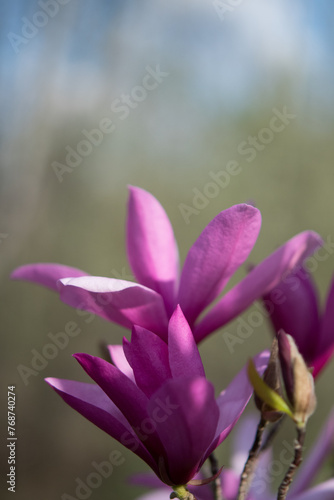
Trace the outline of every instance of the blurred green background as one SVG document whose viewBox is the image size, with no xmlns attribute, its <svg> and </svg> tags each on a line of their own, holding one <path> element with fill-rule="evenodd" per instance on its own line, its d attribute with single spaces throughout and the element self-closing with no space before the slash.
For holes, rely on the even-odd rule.
<svg viewBox="0 0 334 500">
<path fill-rule="evenodd" d="M 233 204 L 252 200 L 263 214 L 263 228 L 250 260 L 255 264 L 296 233 L 310 228 L 333 240 L 333 213 L 334 102 L 332 61 L 334 6 L 330 1 L 278 1 L 252 0 L 228 3 L 230 9 L 218 12 L 213 1 L 77 1 L 30 2 L 2 0 L 1 4 L 1 98 L 0 237 L 2 338 L 1 361 L 3 436 L 6 436 L 6 385 L 16 384 L 17 397 L 18 455 L 17 499 L 60 499 L 64 492 L 75 497 L 76 477 L 84 481 L 93 470 L 92 463 L 107 460 L 111 450 L 120 450 L 126 461 L 88 497 L 94 500 L 131 499 L 144 490 L 126 485 L 129 474 L 146 470 L 145 464 L 64 404 L 42 380 L 48 376 L 87 380 L 71 354 L 79 351 L 100 355 L 100 343 L 119 343 L 128 332 L 97 317 L 89 324 L 74 310 L 60 302 L 56 294 L 32 284 L 9 281 L 9 275 L 16 266 L 32 262 L 58 262 L 83 269 L 94 275 L 132 279 L 125 252 L 127 184 L 137 185 L 153 193 L 164 206 L 174 226 L 182 262 L 192 242 L 215 215 Z M 208 376 L 219 390 L 224 388 L 251 355 L 270 345 L 270 331 L 266 323 L 255 329 L 254 334 L 230 353 L 222 332 L 236 333 L 235 321 L 200 346 Z M 25 385 L 17 370 L 18 365 L 31 366 L 33 348 L 40 352 L 50 340 L 47 334 L 61 332 L 68 321 L 76 321 L 82 332 Z M 321 376 L 317 385 L 319 408 L 310 421 L 307 445 L 308 450 L 333 404 L 332 384 L 334 369 L 333 362 Z M 313 271 L 322 304 L 334 269 L 333 254 Z M 82 140 L 108 118 L 115 128 L 87 151 L 79 148 Z M 238 163 L 240 172 L 223 187 L 209 188 L 212 173 L 222 173 L 232 159 Z M 296 116 L 278 132 L 267 131 L 276 110 L 284 111 Z M 153 90 L 138 90 L 148 72 L 158 67 L 166 74 Z M 68 150 L 83 151 L 77 165 L 59 174 L 59 164 L 65 165 Z M 229 462 L 230 438 L 218 451 L 221 464 Z M 257 137 L 258 151 L 245 153 L 249 137 Z M 278 451 L 282 439 L 293 434 L 288 425 L 276 442 Z M 185 205 L 197 209 L 187 220 L 182 214 Z M 132 98 L 122 113 L 118 107 L 128 94 Z M 333 474 L 333 464 L 322 472 L 322 478 Z M 233 279 L 231 285 L 247 273 L 242 268 Z M 207 196 L 199 209 L 198 192 Z M 7 473 L 6 450 L 2 468 Z"/>
</svg>

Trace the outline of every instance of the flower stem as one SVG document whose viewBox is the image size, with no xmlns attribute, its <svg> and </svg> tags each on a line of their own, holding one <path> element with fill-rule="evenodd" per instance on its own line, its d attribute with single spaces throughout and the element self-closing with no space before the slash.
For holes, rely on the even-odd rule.
<svg viewBox="0 0 334 500">
<path fill-rule="evenodd" d="M 258 425 L 254 441 L 247 460 L 244 467 L 241 477 L 237 499 L 238 500 L 245 500 L 247 496 L 253 477 L 261 446 L 263 434 L 268 421 L 261 417 L 260 421 Z"/>
<path fill-rule="evenodd" d="M 294 475 L 297 469 L 300 465 L 302 461 L 302 454 L 305 437 L 306 432 L 305 427 L 297 427 L 297 438 L 295 441 L 294 451 L 295 450 L 294 458 L 279 488 L 278 493 L 277 500 L 285 500 L 290 486 L 293 480 Z"/>
<path fill-rule="evenodd" d="M 212 482 L 214 495 L 214 500 L 223 500 L 222 490 L 221 479 L 220 475 Z M 219 467 L 218 462 L 214 454 L 215 453 L 211 453 L 209 457 L 210 464 L 211 468 L 211 472 L 212 476 L 216 475 L 218 473 Z"/>
<path fill-rule="evenodd" d="M 174 488 L 174 492 L 170 494 L 170 499 L 176 499 L 174 498 L 181 500 L 196 500 L 196 498 L 187 490 L 186 486 L 175 486 Z"/>
</svg>

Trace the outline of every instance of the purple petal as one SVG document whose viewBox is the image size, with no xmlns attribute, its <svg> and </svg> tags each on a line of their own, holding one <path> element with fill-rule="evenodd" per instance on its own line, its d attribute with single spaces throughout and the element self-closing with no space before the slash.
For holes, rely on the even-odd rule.
<svg viewBox="0 0 334 500">
<path fill-rule="evenodd" d="M 290 489 L 293 494 L 296 495 L 306 490 L 312 483 L 319 471 L 326 458 L 332 454 L 334 450 L 334 409 L 333 409 L 320 435 L 301 466 L 297 476 Z"/>
<path fill-rule="evenodd" d="M 134 452 L 156 471 L 156 465 L 152 457 L 134 433 L 131 427 L 120 411 L 99 386 L 75 381 L 52 378 L 47 378 L 46 381 L 62 398 L 66 403 L 94 424 Z M 128 443 L 126 443 L 122 436 L 129 436 Z"/>
<path fill-rule="evenodd" d="M 179 262 L 177 246 L 171 224 L 162 206 L 151 194 L 137 187 L 129 187 L 129 195 L 127 229 L 127 250 L 129 262 L 138 282 L 158 292 L 164 298 L 168 313 L 172 312 L 175 302 L 176 289 L 178 282 Z"/>
<path fill-rule="evenodd" d="M 181 378 L 168 381 L 154 396 L 150 401 L 149 406 L 150 415 L 157 425 L 157 432 L 162 442 L 169 462 L 165 465 L 169 478 L 173 484 L 186 484 L 197 472 L 205 451 L 209 446 L 215 434 L 219 412 L 214 396 L 214 389 L 211 383 L 204 378 L 189 379 Z"/>
<path fill-rule="evenodd" d="M 52 263 L 39 263 L 35 264 L 30 264 L 22 266 L 14 270 L 11 275 L 11 279 L 28 281 L 42 285 L 58 292 L 57 280 L 64 278 L 86 276 L 88 275 L 85 272 L 76 268 L 70 267 L 63 265 Z"/>
<path fill-rule="evenodd" d="M 222 212 L 212 220 L 199 237 L 190 250 L 187 256 L 182 273 L 180 283 L 179 297 L 178 301 L 189 323 L 192 324 L 202 310 L 216 298 L 233 274 L 247 258 L 255 243 L 260 229 L 261 221 L 260 211 L 250 205 L 242 204 L 232 207 Z"/>
<path fill-rule="evenodd" d="M 334 321 L 334 280 L 333 278 L 328 295 L 324 314 L 323 316 L 318 339 L 319 339 L 317 349 L 311 364 L 314 369 L 313 374 L 314 378 L 317 377 L 322 370 L 334 355 L 334 327 L 333 329 Z"/>
<path fill-rule="evenodd" d="M 329 349 L 319 356 L 316 357 L 312 364 L 313 371 L 312 374 L 314 378 L 318 377 L 327 364 L 332 358 L 334 355 L 334 345 L 332 345 Z"/>
<path fill-rule="evenodd" d="M 123 373 L 129 378 L 133 381 L 134 381 L 134 376 L 133 371 L 125 356 L 124 352 L 123 347 L 122 345 L 108 345 L 107 347 L 109 351 L 110 357 L 114 365 Z"/>
<path fill-rule="evenodd" d="M 235 473 L 240 476 L 243 470 L 246 461 L 249 454 L 249 451 L 253 443 L 257 427 L 259 420 L 259 414 L 250 414 L 252 415 L 243 416 L 238 423 L 233 436 L 233 452 L 231 460 L 231 465 Z"/>
<path fill-rule="evenodd" d="M 217 397 L 217 403 L 220 411 L 220 415 L 215 437 L 212 444 L 205 455 L 206 459 L 212 451 L 223 441 L 224 441 L 235 425 L 243 412 L 253 393 L 253 389 L 248 379 L 247 371 L 247 367 L 244 367 L 221 394 Z M 265 351 L 256 356 L 254 360 L 257 369 L 260 374 L 264 372 L 269 360 L 269 353 Z"/>
<path fill-rule="evenodd" d="M 194 335 L 197 343 L 215 330 L 224 325 L 250 306 L 255 300 L 263 296 L 279 284 L 282 279 L 297 266 L 299 265 L 317 249 L 322 244 L 322 240 L 318 234 L 311 231 L 305 231 L 291 239 L 279 248 L 258 265 L 240 282 L 235 286 L 220 300 L 194 329 Z"/>
<path fill-rule="evenodd" d="M 221 478 L 223 498 L 226 500 L 234 500 L 237 498 L 238 488 L 239 490 L 240 476 L 236 474 L 235 472 L 229 469 L 224 469 L 222 473 Z M 248 498 L 247 496 L 247 500 L 251 500 Z M 211 498 L 213 499 L 213 495 Z"/>
<path fill-rule="evenodd" d="M 166 343 L 153 333 L 136 325 L 132 331 L 131 343 L 124 339 L 124 352 L 133 370 L 137 386 L 149 397 L 155 392 L 170 378 L 172 378 L 168 360 L 168 348 Z"/>
<path fill-rule="evenodd" d="M 133 324 L 136 324 L 154 332 L 164 338 L 167 338 L 168 321 L 161 296 L 152 290 L 136 283 L 110 278 L 89 276 L 71 279 L 64 279 L 60 281 L 60 297 L 64 302 L 73 307 L 89 311 L 102 317 L 108 320 L 119 324 L 127 328 L 132 328 Z"/>
<path fill-rule="evenodd" d="M 211 484 L 205 485 L 195 486 L 189 485 L 188 488 L 189 492 L 190 492 L 195 496 L 196 500 L 214 500 L 213 492 L 212 487 L 212 482 Z M 235 500 L 235 497 L 232 498 L 234 499 L 230 499 L 224 496 L 224 500 Z M 220 476 L 221 477 L 223 482 L 223 477 L 224 471 L 223 471 Z"/>
<path fill-rule="evenodd" d="M 328 294 L 325 310 L 323 317 L 321 328 L 320 335 L 319 355 L 323 353 L 329 349 L 334 345 L 334 277 L 332 279 L 331 285 Z"/>
<path fill-rule="evenodd" d="M 120 410 L 135 431 L 137 435 L 144 445 L 150 452 L 155 459 L 163 453 L 159 439 L 154 431 L 151 433 L 143 433 L 142 424 L 150 419 L 146 409 L 148 403 L 148 399 L 144 394 L 130 379 L 111 364 L 104 360 L 87 354 L 74 354 L 74 356 L 88 374 L 101 388 Z"/>
<path fill-rule="evenodd" d="M 310 275 L 305 269 L 301 268 L 295 273 L 289 275 L 276 287 L 268 294 L 264 298 L 264 302 L 270 315 L 270 319 L 276 332 L 282 329 L 293 337 L 301 353 L 309 364 L 314 358 L 319 339 L 317 334 L 319 330 L 319 322 L 317 293 Z"/>
<path fill-rule="evenodd" d="M 241 474 L 253 443 L 259 419 L 259 415 L 254 413 L 241 418 L 233 434 L 233 451 L 231 461 L 233 472 L 225 469 L 223 472 L 228 473 L 228 480 L 224 491 L 228 491 L 230 495 L 225 494 L 226 499 L 235 500 L 239 485 Z M 269 491 L 269 485 L 266 479 L 268 472 L 268 464 L 270 464 L 272 459 L 272 453 L 270 449 L 260 455 L 258 464 L 255 473 L 251 488 L 251 494 L 246 498 L 249 500 L 270 500 L 272 496 Z"/>
<path fill-rule="evenodd" d="M 169 362 L 171 371 L 174 378 L 182 376 L 205 377 L 204 369 L 200 355 L 191 330 L 180 307 L 178 305 L 169 322 L 168 337 Z"/>
<path fill-rule="evenodd" d="M 324 482 L 305 492 L 301 493 L 296 496 L 293 496 L 293 500 L 333 500 L 334 496 L 334 478 Z"/>
<path fill-rule="evenodd" d="M 274 500 L 277 498 L 271 492 L 270 483 L 273 479 L 272 474 L 270 477 L 270 473 L 274 467 L 271 467 L 273 459 L 273 454 L 270 448 L 260 454 L 257 466 L 255 472 L 253 481 L 251 485 L 250 492 L 248 500 Z M 254 432 L 252 436 L 252 440 L 254 440 L 256 430 L 255 426 Z"/>
</svg>

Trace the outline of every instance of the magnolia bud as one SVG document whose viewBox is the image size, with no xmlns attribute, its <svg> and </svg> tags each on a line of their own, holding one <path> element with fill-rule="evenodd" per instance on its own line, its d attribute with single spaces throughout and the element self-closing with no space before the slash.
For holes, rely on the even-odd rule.
<svg viewBox="0 0 334 500">
<path fill-rule="evenodd" d="M 299 425 L 304 426 L 309 418 L 313 413 L 316 407 L 316 398 L 314 388 L 314 379 L 298 349 L 293 338 L 282 330 L 280 330 L 277 335 L 282 372 L 287 395 L 293 409 L 294 419 Z"/>
<path fill-rule="evenodd" d="M 281 382 L 279 361 L 278 352 L 278 342 L 275 337 L 272 344 L 270 357 L 268 365 L 264 373 L 263 377 L 263 381 L 274 391 L 282 397 L 282 391 Z M 268 404 L 263 401 L 259 396 L 255 394 L 255 403 L 257 407 L 261 412 L 262 416 L 265 420 L 270 422 L 274 422 L 278 420 L 282 417 L 282 412 L 278 411 L 274 409 Z"/>
</svg>

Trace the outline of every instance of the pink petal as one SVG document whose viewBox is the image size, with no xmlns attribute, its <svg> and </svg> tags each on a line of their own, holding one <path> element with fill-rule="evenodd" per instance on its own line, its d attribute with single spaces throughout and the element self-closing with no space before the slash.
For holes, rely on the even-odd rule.
<svg viewBox="0 0 334 500">
<path fill-rule="evenodd" d="M 251 485 L 249 496 L 249 500 L 274 500 L 277 498 L 271 492 L 271 485 L 270 483 L 273 479 L 273 474 L 269 473 L 275 468 L 272 467 L 273 457 L 272 449 L 269 448 L 260 454 L 258 463 L 255 472 L 253 481 Z M 251 436 L 254 441 L 256 427 L 255 427 L 253 435 Z M 289 495 L 290 500 L 292 500 Z"/>
<path fill-rule="evenodd" d="M 186 484 L 196 473 L 202 460 L 203 454 L 211 442 L 215 434 L 219 413 L 214 396 L 214 389 L 211 383 L 202 377 L 193 379 L 185 378 L 174 379 L 169 381 L 154 395 L 149 404 L 149 412 L 152 419 L 156 421 L 158 434 L 164 447 L 168 461 L 165 465 L 169 478 L 173 484 Z"/>
<path fill-rule="evenodd" d="M 70 267 L 64 265 L 52 263 L 39 263 L 35 264 L 30 264 L 22 266 L 14 270 L 11 275 L 11 279 L 28 281 L 42 285 L 58 292 L 57 280 L 64 278 L 86 276 L 88 274 L 76 268 Z"/>
<path fill-rule="evenodd" d="M 122 345 L 108 345 L 107 347 L 109 351 L 110 357 L 114 365 L 123 373 L 129 378 L 133 381 L 134 381 L 134 376 L 133 371 L 125 356 L 124 352 L 123 347 Z"/>
<path fill-rule="evenodd" d="M 246 461 L 249 454 L 249 451 L 253 443 L 258 423 L 259 423 L 259 416 L 258 412 L 253 414 L 244 416 L 243 415 L 237 425 L 233 434 L 233 451 L 232 456 L 230 462 L 234 472 L 240 476 L 243 470 Z"/>
<path fill-rule="evenodd" d="M 150 419 L 146 409 L 148 403 L 148 399 L 140 389 L 125 375 L 114 366 L 103 359 L 85 354 L 81 353 L 73 355 L 88 374 L 101 388 L 119 409 L 135 431 L 137 435 L 154 458 L 159 457 L 163 452 L 160 441 L 155 431 L 151 433 L 143 432 L 142 425 Z"/>
<path fill-rule="evenodd" d="M 188 253 L 181 276 L 178 302 L 191 326 L 202 310 L 216 298 L 233 274 L 247 258 L 255 243 L 260 229 L 261 221 L 261 214 L 257 209 L 249 205 L 241 204 L 232 207 L 222 212 L 212 220 L 199 237 Z"/>
<path fill-rule="evenodd" d="M 217 397 L 217 402 L 220 412 L 220 416 L 215 437 L 211 446 L 205 455 L 206 457 L 223 441 L 224 441 L 235 425 L 243 412 L 253 393 L 253 389 L 248 379 L 247 371 L 247 367 L 244 367 L 221 394 Z M 265 351 L 256 356 L 254 360 L 258 371 L 261 375 L 263 373 L 268 363 L 269 357 L 269 353 Z"/>
<path fill-rule="evenodd" d="M 328 294 L 325 310 L 322 321 L 320 336 L 319 355 L 323 353 L 329 349 L 334 346 L 334 278 L 333 276 L 330 288 Z"/>
<path fill-rule="evenodd" d="M 221 476 L 222 482 L 222 488 L 223 498 L 226 500 L 234 500 L 237 498 L 238 488 L 239 490 L 240 476 L 235 474 L 235 472 L 229 469 L 224 469 Z M 247 497 L 247 500 L 253 500 L 251 499 Z M 213 495 L 211 498 L 213 499 Z M 266 499 L 269 500 L 271 499 Z"/>
<path fill-rule="evenodd" d="M 303 492 L 294 497 L 290 500 L 334 500 L 334 479 L 330 479 L 322 483 L 307 491 L 308 492 Z"/>
<path fill-rule="evenodd" d="M 151 194 L 137 187 L 129 187 L 129 193 L 127 231 L 127 250 L 129 262 L 138 282 L 154 290 L 164 298 L 168 313 L 172 312 L 175 302 L 175 297 L 178 280 L 178 272 L 179 262 L 177 246 L 171 224 L 162 206 Z"/>
<path fill-rule="evenodd" d="M 168 360 L 168 348 L 166 343 L 153 333 L 138 326 L 133 326 L 131 342 L 124 338 L 124 352 L 133 370 L 137 386 L 149 397 L 161 387 L 168 379 L 172 377 Z"/>
<path fill-rule="evenodd" d="M 161 296 L 152 290 L 136 283 L 110 278 L 89 276 L 71 279 L 64 279 L 60 281 L 60 297 L 64 302 L 73 307 L 89 311 L 102 317 L 108 320 L 119 324 L 127 328 L 132 328 L 133 324 L 136 324 L 154 332 L 164 338 L 167 338 L 167 333 L 168 321 Z"/>
<path fill-rule="evenodd" d="M 270 255 L 253 269 L 244 279 L 235 286 L 220 300 L 194 329 L 194 335 L 197 343 L 203 339 L 212 332 L 224 325 L 246 309 L 257 299 L 268 293 L 272 289 L 279 284 L 281 280 L 315 251 L 322 244 L 322 240 L 318 234 L 311 231 L 305 231 L 292 238 Z"/>
<path fill-rule="evenodd" d="M 134 433 L 131 427 L 120 411 L 99 386 L 92 384 L 54 378 L 47 378 L 46 381 L 62 398 L 67 404 L 77 411 L 95 425 L 123 444 L 141 458 L 154 470 L 156 470 L 156 464 L 147 450 Z M 122 436 L 131 436 L 127 445 Z"/>
<path fill-rule="evenodd" d="M 314 361 L 312 363 L 312 367 L 313 369 L 312 374 L 314 378 L 318 377 L 327 364 L 332 358 L 334 355 L 334 345 L 332 345 L 329 349 L 320 355 L 318 355 Z"/>
<path fill-rule="evenodd" d="M 184 316 L 180 307 L 178 305 L 169 322 L 168 337 L 169 362 L 171 371 L 174 378 L 182 376 L 205 377 L 204 369 L 201 358 L 190 327 Z"/>
</svg>

